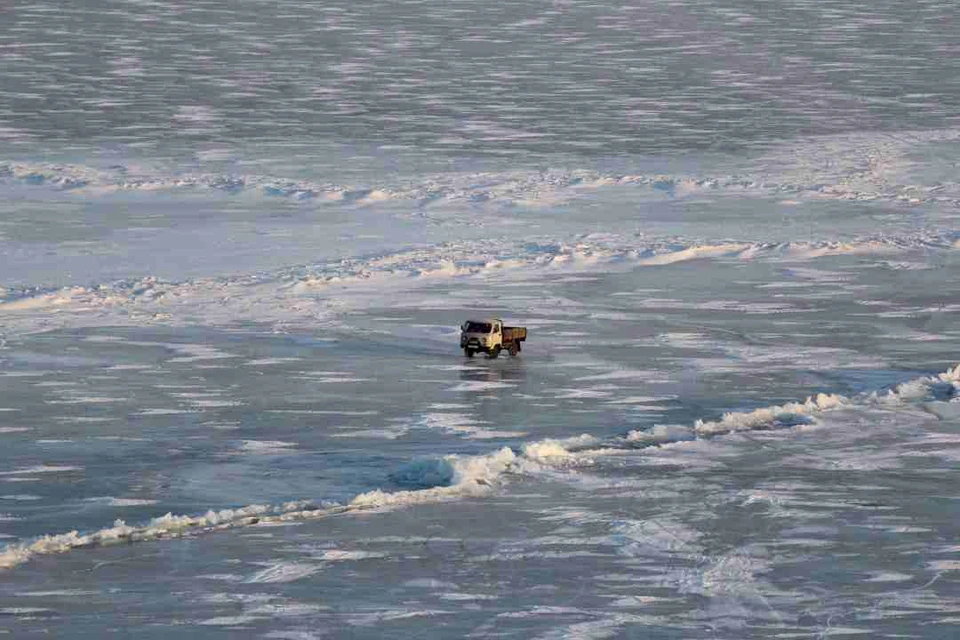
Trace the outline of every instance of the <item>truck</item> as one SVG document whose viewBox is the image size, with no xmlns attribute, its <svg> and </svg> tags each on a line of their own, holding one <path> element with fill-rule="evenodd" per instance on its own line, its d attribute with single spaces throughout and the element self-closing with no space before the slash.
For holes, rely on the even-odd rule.
<svg viewBox="0 0 960 640">
<path fill-rule="evenodd" d="M 479 320 L 468 320 L 461 325 L 460 346 L 463 350 L 466 357 L 471 358 L 478 352 L 486 353 L 490 358 L 497 358 L 502 350 L 506 349 L 511 356 L 517 356 L 521 350 L 521 343 L 526 340 L 528 330 L 524 327 L 505 327 L 499 317 Z"/>
</svg>

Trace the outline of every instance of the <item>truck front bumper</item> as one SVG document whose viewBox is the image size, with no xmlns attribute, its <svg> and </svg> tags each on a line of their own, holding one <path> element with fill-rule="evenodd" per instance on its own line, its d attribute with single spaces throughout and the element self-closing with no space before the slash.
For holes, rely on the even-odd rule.
<svg viewBox="0 0 960 640">
<path fill-rule="evenodd" d="M 479 352 L 488 350 L 486 346 L 477 339 L 471 339 L 461 342 L 462 348 L 468 349 Z"/>
</svg>

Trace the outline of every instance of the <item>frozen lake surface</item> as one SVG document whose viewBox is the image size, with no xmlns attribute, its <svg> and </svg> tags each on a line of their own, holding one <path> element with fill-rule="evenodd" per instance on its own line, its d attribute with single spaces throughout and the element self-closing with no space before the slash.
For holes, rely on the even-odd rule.
<svg viewBox="0 0 960 640">
<path fill-rule="evenodd" d="M 960 630 L 960 259 L 960 137 L 956 7 L 949 3 L 699 3 L 517 2 L 502 11 L 460 2 L 274 4 L 210 1 L 179 5 L 101 2 L 70 8 L 43 2 L 0 10 L 0 441 L 0 630 L 14 636 L 250 637 L 275 639 L 452 637 L 567 638 L 955 638 Z M 520 357 L 466 359 L 458 349 L 458 326 L 467 318 L 490 315 L 530 329 Z"/>
</svg>

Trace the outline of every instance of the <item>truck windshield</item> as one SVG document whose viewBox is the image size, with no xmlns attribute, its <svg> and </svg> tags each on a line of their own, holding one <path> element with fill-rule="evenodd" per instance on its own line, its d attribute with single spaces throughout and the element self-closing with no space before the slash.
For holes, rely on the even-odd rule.
<svg viewBox="0 0 960 640">
<path fill-rule="evenodd" d="M 471 333 L 491 333 L 491 323 L 468 322 L 466 325 L 465 331 Z"/>
</svg>

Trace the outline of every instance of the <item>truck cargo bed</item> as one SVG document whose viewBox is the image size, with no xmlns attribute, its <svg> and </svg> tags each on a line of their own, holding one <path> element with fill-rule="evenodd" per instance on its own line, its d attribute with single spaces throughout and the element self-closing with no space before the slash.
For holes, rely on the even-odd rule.
<svg viewBox="0 0 960 640">
<path fill-rule="evenodd" d="M 527 329 L 524 327 L 509 327 L 503 326 L 503 342 L 516 341 L 525 341 L 527 336 Z"/>
</svg>

